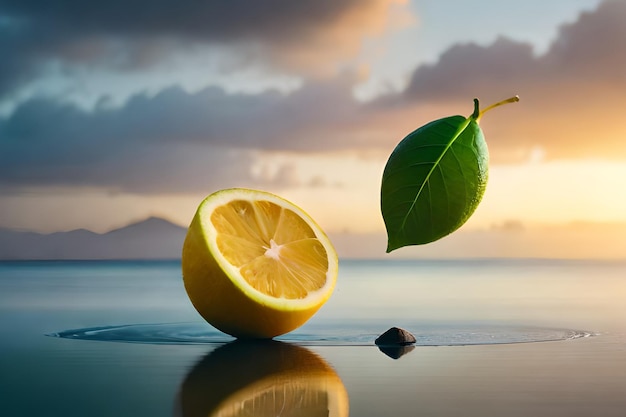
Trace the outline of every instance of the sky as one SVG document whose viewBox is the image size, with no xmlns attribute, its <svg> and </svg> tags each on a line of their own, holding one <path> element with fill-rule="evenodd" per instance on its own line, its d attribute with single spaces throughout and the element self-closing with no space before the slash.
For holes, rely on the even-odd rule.
<svg viewBox="0 0 626 417">
<path fill-rule="evenodd" d="M 434 245 L 401 249 L 401 256 L 499 256 L 626 257 L 626 153 L 623 92 L 626 88 L 626 0 L 561 0 L 491 1 L 431 0 L 201 1 L 68 1 L 0 0 L 0 173 L 0 227 L 49 233 L 84 228 L 101 232 L 155 215 L 187 226 L 202 198 L 216 190 L 232 187 L 256 188 L 276 193 L 303 207 L 329 233 L 346 256 L 385 256 L 384 226 L 379 207 L 380 179 L 388 155 L 404 136 L 431 120 L 456 114 L 471 115 L 474 96 L 486 105 L 517 94 L 521 101 L 491 111 L 480 121 L 490 150 L 490 177 L 485 196 L 474 216 L 457 232 Z"/>
</svg>

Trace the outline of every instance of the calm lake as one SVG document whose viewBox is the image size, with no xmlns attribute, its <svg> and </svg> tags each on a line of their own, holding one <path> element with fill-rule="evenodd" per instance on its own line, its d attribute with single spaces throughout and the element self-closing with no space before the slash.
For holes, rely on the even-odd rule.
<svg viewBox="0 0 626 417">
<path fill-rule="evenodd" d="M 541 260 L 492 260 L 408 261 L 341 260 L 338 285 L 330 301 L 302 328 L 267 343 L 240 343 L 210 327 L 196 313 L 184 292 L 179 261 L 111 262 L 0 262 L 0 416 L 17 416 L 350 416 L 623 416 L 626 409 L 626 262 Z M 392 326 L 406 328 L 417 337 L 416 347 L 402 350 L 382 350 L 373 344 L 376 337 Z"/>
</svg>

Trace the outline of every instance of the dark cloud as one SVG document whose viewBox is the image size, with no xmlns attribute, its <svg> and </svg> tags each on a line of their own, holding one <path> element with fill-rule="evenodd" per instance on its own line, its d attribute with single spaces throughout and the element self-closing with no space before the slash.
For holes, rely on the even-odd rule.
<svg viewBox="0 0 626 417">
<path fill-rule="evenodd" d="M 567 78 L 575 77 L 579 80 L 586 79 L 591 82 L 617 82 L 623 85 L 626 81 L 626 55 L 623 50 L 626 45 L 626 26 L 624 22 L 626 18 L 626 2 L 619 0 L 609 0 L 602 3 L 596 11 L 582 13 L 575 23 L 562 26 L 559 35 L 544 58 L 543 63 L 548 70 Z"/>
<path fill-rule="evenodd" d="M 436 64 L 424 65 L 415 70 L 404 93 L 406 96 L 426 100 L 438 100 L 461 97 L 466 98 L 475 96 L 491 86 L 509 83 L 513 84 L 521 77 L 525 78 L 532 77 L 537 70 L 536 60 L 533 56 L 532 46 L 501 37 L 488 47 L 480 46 L 472 43 L 455 45 L 443 53 Z"/>
<path fill-rule="evenodd" d="M 351 82 L 349 78 L 339 78 L 328 82 L 312 82 L 289 94 L 272 91 L 255 94 L 229 94 L 219 87 L 210 87 L 196 93 L 188 93 L 177 87 L 168 88 L 153 96 L 138 94 L 132 97 L 121 107 L 111 108 L 100 106 L 91 111 L 82 109 L 75 105 L 44 98 L 33 98 L 19 105 L 11 115 L 0 121 L 0 133 L 4 139 L 0 144 L 6 152 L 23 152 L 28 148 L 46 149 L 45 154 L 59 153 L 61 148 L 83 149 L 87 156 L 93 146 L 126 147 L 138 143 L 198 143 L 223 147 L 274 150 L 315 150 L 348 146 L 352 144 L 333 143 L 323 137 L 316 137 L 316 132 L 325 130 L 332 126 L 352 126 L 357 120 L 357 105 L 351 95 Z M 100 153 L 96 149 L 94 157 Z"/>
<path fill-rule="evenodd" d="M 406 98 L 424 100 L 467 97 L 468 93 L 484 93 L 491 94 L 495 91 L 506 92 L 522 87 L 527 90 L 572 82 L 595 85 L 611 82 L 626 83 L 626 54 L 622 53 L 626 45 L 626 2 L 615 0 L 605 0 L 595 11 L 582 13 L 576 22 L 562 26 L 550 49 L 543 56 L 535 56 L 532 45 L 502 37 L 486 47 L 472 43 L 454 45 L 442 54 L 436 63 L 418 67 L 413 73 L 404 94 Z"/>
<path fill-rule="evenodd" d="M 0 194 L 7 195 L 18 192 L 26 187 L 95 187 L 114 192 L 127 192 L 140 194 L 205 192 L 229 187 L 276 188 L 297 186 L 301 184 L 291 165 L 278 166 L 274 175 L 259 175 L 252 170 L 259 158 L 254 151 L 229 149 L 191 144 L 170 144 L 130 143 L 123 145 L 113 142 L 106 144 L 96 144 L 90 149 L 86 146 L 68 147 L 52 151 L 48 148 L 38 150 L 34 145 L 22 151 L 21 158 L 10 164 L 3 157 L 0 169 Z"/>
<path fill-rule="evenodd" d="M 487 46 L 472 44 L 459 44 L 446 51 L 435 64 L 419 67 L 413 73 L 408 87 L 402 94 L 381 99 L 386 106 L 392 103 L 462 103 L 478 96 L 484 105 L 518 94 L 523 100 L 512 110 L 498 109 L 499 116 L 490 114 L 482 120 L 495 161 L 516 160 L 530 156 L 533 149 L 542 148 L 547 158 L 572 158 L 585 157 L 626 158 L 626 148 L 622 138 L 626 136 L 626 127 L 620 122 L 624 109 L 622 92 L 626 90 L 626 28 L 626 2 L 609 0 L 602 3 L 595 11 L 583 13 L 576 22 L 561 27 L 557 38 L 548 51 L 540 56 L 534 55 L 529 44 L 502 38 Z M 465 114 L 472 113 L 469 106 Z"/>
<path fill-rule="evenodd" d="M 242 47 L 241 55 L 252 54 L 259 64 L 272 65 L 286 65 L 295 59 L 305 60 L 309 66 L 313 60 L 306 60 L 306 56 L 332 56 L 333 51 L 340 54 L 346 52 L 346 48 L 356 51 L 361 37 L 384 24 L 385 12 L 392 0 L 322 0 L 306 1 L 274 0 L 255 2 L 241 0 L 225 1 L 169 1 L 165 0 L 109 1 L 53 0 L 43 2 L 34 0 L 2 0 L 0 4 L 0 48 L 7 59 L 0 60 L 0 97 L 40 75 L 51 62 L 67 67 L 79 65 L 120 70 L 136 69 L 166 61 L 173 55 L 186 51 L 193 53 L 199 48 Z"/>
<path fill-rule="evenodd" d="M 268 0 L 261 2 L 251 2 L 246 0 L 206 1 L 185 0 L 181 1 L 154 0 L 136 0 L 131 2 L 119 0 L 85 2 L 80 0 L 52 0 L 43 2 L 36 0 L 7 0 L 0 3 L 4 15 L 31 27 L 37 25 L 43 30 L 69 37 L 106 35 L 125 36 L 174 36 L 192 39 L 231 40 L 260 38 L 277 40 L 285 36 L 302 36 L 304 32 L 315 30 L 321 25 L 329 23 L 356 7 L 369 7 L 370 1 L 365 2 L 354 0 L 323 0 L 294 2 L 289 0 Z"/>
<path fill-rule="evenodd" d="M 14 152 L 5 154 L 20 158 L 8 163 L 2 156 L 2 165 L 0 169 L 0 193 L 5 195 L 17 192 L 24 187 L 68 186 L 73 187 L 98 187 L 114 192 L 126 192 L 147 193 L 166 192 L 173 193 L 217 189 L 225 187 L 251 185 L 257 182 L 250 171 L 250 167 L 255 161 L 254 155 L 248 152 L 239 152 L 186 145 L 143 145 L 131 143 L 123 146 L 118 143 L 94 144 L 89 149 L 89 144 L 85 143 L 75 147 L 63 145 L 52 151 L 50 146 L 39 150 L 35 144 L 21 149 L 19 155 Z"/>
<path fill-rule="evenodd" d="M 360 103 L 353 98 L 352 88 L 356 80 L 348 76 L 320 81 L 306 81 L 300 89 L 288 94 L 271 91 L 255 94 L 230 94 L 214 86 L 194 94 L 172 87 L 154 95 L 136 94 L 120 107 L 98 106 L 91 111 L 50 99 L 33 98 L 19 105 L 12 114 L 0 120 L 0 182 L 5 188 L 23 185 L 95 185 L 130 190 L 188 190 L 208 180 L 230 184 L 270 181 L 287 186 L 298 182 L 293 167 L 285 166 L 278 177 L 255 177 L 249 167 L 255 162 L 255 152 L 276 151 L 391 150 L 404 135 L 429 120 L 431 116 L 442 117 L 454 113 L 471 113 L 471 99 L 476 95 L 486 104 L 518 93 L 522 98 L 521 103 L 496 110 L 481 120 L 494 163 L 524 160 L 540 147 L 547 158 L 625 158 L 626 154 L 622 91 L 626 90 L 626 39 L 621 23 L 626 20 L 626 3 L 606 0 L 596 11 L 584 14 L 575 23 L 562 27 L 555 42 L 546 54 L 537 57 L 528 44 L 502 38 L 487 46 L 464 44 L 452 47 L 434 64 L 417 68 L 406 91 L 368 103 Z"/>
<path fill-rule="evenodd" d="M 124 106 L 117 108 L 97 107 L 91 111 L 49 99 L 31 99 L 23 103 L 9 116 L 0 120 L 0 185 L 94 185 L 136 190 L 148 190 L 155 186 L 165 190 L 189 189 L 198 184 L 205 188 L 201 177 L 224 180 L 229 183 L 262 181 L 280 186 L 294 185 L 297 181 L 292 166 L 281 167 L 279 175 L 255 177 L 250 172 L 254 152 L 273 150 L 310 151 L 335 149 L 353 146 L 353 141 L 340 141 L 326 133 L 333 129 L 346 130 L 358 120 L 357 108 L 350 92 L 350 78 L 311 83 L 288 95 L 270 91 L 255 95 L 229 94 L 214 86 L 197 93 L 188 93 L 179 88 L 170 88 L 152 96 L 141 94 L 133 96 Z"/>
</svg>

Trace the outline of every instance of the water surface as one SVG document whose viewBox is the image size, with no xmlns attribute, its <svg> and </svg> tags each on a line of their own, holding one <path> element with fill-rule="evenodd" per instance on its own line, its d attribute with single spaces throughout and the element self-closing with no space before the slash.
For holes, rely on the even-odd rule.
<svg viewBox="0 0 626 417">
<path fill-rule="evenodd" d="M 478 260 L 464 261 L 341 261 L 338 286 L 331 300 L 305 326 L 267 345 L 244 345 L 210 327 L 198 316 L 183 291 L 179 262 L 2 262 L 0 269 L 0 411 L 7 416 L 89 416 L 256 415 L 298 415 L 409 416 L 420 415 L 445 416 L 623 416 L 626 405 L 626 262 L 522 260 Z M 383 352 L 372 343 L 375 337 L 393 325 L 414 332 L 419 345 L 402 352 Z"/>
</svg>

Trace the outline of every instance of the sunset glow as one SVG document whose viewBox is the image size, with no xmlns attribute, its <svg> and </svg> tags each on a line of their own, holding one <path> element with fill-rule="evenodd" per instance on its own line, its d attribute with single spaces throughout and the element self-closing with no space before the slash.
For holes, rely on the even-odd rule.
<svg viewBox="0 0 626 417">
<path fill-rule="evenodd" d="M 279 194 L 306 209 L 341 246 L 357 235 L 384 235 L 379 198 L 382 170 L 391 151 L 406 134 L 431 120 L 456 114 L 470 115 L 474 96 L 480 98 L 483 107 L 518 93 L 521 102 L 492 111 L 480 121 L 490 150 L 490 175 L 486 195 L 472 219 L 459 231 L 459 242 L 472 233 L 475 248 L 506 231 L 513 249 L 502 253 L 488 246 L 474 256 L 514 256 L 517 252 L 537 256 L 586 257 L 579 243 L 584 240 L 619 244 L 626 220 L 626 126 L 623 122 L 626 63 L 625 2 L 615 0 L 535 1 L 503 7 L 477 0 L 463 17 L 444 14 L 451 2 L 374 0 L 357 4 L 351 2 L 315 3 L 314 9 L 263 11 L 252 21 L 239 21 L 227 6 L 217 11 L 191 5 L 204 20 L 181 26 L 155 11 L 151 20 L 131 29 L 130 22 L 108 22 L 105 4 L 100 17 L 77 10 L 48 14 L 27 6 L 12 5 L 0 17 L 0 33 L 12 34 L 7 44 L 14 64 L 0 63 L 0 228 L 49 232 L 82 228 L 102 232 L 155 215 L 187 227 L 200 201 L 215 190 L 231 187 L 259 188 Z M 556 240 L 553 227 L 561 231 L 563 249 L 543 248 L 512 233 L 522 230 Z M 447 256 L 446 245 L 403 249 L 403 256 Z M 46 50 L 28 42 L 34 34 L 50 39 Z M 347 250 L 339 255 L 384 256 L 384 252 Z M 82 18 L 82 29 L 64 31 Z M 44 21 L 56 22 L 58 28 L 36 25 Z M 612 257 L 626 257 L 624 250 L 610 252 Z M 584 233 L 571 225 L 586 224 Z"/>
</svg>

